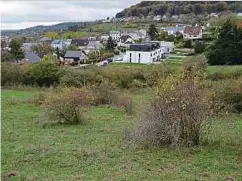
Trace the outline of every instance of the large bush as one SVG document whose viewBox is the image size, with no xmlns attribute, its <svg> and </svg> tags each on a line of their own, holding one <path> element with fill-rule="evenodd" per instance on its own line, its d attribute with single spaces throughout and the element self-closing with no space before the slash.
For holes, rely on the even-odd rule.
<svg viewBox="0 0 242 181">
<path fill-rule="evenodd" d="M 65 88 L 55 92 L 51 93 L 50 95 L 46 96 L 42 104 L 44 111 L 42 115 L 39 118 L 40 121 L 49 122 L 55 122 L 69 124 L 73 124 L 84 123 L 84 119 L 83 114 L 84 109 L 91 104 L 92 98 L 88 91 L 85 89 L 69 88 Z"/>
<path fill-rule="evenodd" d="M 211 88 L 213 91 L 214 92 L 213 99 L 212 99 L 215 105 L 219 106 L 218 108 L 221 110 L 226 111 L 230 111 L 239 113 L 242 112 L 242 77 L 241 77 L 237 79 L 230 79 L 217 82 L 213 82 Z"/>
<path fill-rule="evenodd" d="M 3 62 L 5 63 L 1 63 L 1 84 L 2 86 L 11 85 L 9 86 L 14 85 L 23 84 L 24 76 L 23 69 L 22 71 L 21 65 L 9 63 Z"/>
<path fill-rule="evenodd" d="M 100 83 L 103 77 L 98 73 L 97 69 L 94 68 L 82 70 L 79 69 L 73 70 L 73 68 L 67 68 L 63 69 L 63 75 L 60 80 L 60 84 L 63 86 L 71 87 L 75 87 L 80 88 L 86 86 L 98 84 Z"/>
<path fill-rule="evenodd" d="M 25 71 L 25 84 L 30 85 L 35 85 L 35 84 L 39 86 L 49 86 L 58 84 L 61 76 L 61 74 L 58 67 L 55 62 L 47 61 L 42 61 L 35 64 L 31 65 L 31 67 Z"/>
<path fill-rule="evenodd" d="M 193 79 L 187 77 L 184 81 L 184 77 L 178 78 L 174 77 L 169 77 L 161 82 L 158 90 L 159 96 L 147 109 L 140 117 L 134 130 L 130 132 L 129 137 L 130 141 L 133 143 L 145 146 L 156 146 L 169 145 L 178 146 L 183 145 L 187 146 L 194 145 L 198 145 L 200 142 L 203 129 L 209 116 L 209 106 L 203 91 L 198 88 Z"/>
</svg>

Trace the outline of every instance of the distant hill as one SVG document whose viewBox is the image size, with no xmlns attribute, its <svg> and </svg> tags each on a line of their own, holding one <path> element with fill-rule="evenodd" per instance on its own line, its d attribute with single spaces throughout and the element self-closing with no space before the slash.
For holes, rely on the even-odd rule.
<svg viewBox="0 0 242 181">
<path fill-rule="evenodd" d="M 215 13 L 222 12 L 228 10 L 229 10 L 236 13 L 238 12 L 242 12 L 242 2 L 236 1 L 229 1 L 225 2 L 217 1 L 143 1 L 126 9 L 116 14 L 116 18 L 135 16 L 141 17 L 145 17 L 151 15 L 162 15 L 162 16 L 166 14 L 172 15 L 176 15 L 194 13 L 195 15 L 211 13 Z"/>
<path fill-rule="evenodd" d="M 83 26 L 83 22 L 63 22 L 65 23 L 61 23 L 53 25 L 46 26 L 40 25 L 28 28 L 21 30 L 22 31 L 52 31 L 65 30 L 69 28 L 70 27 L 75 26 L 79 27 Z"/>
</svg>

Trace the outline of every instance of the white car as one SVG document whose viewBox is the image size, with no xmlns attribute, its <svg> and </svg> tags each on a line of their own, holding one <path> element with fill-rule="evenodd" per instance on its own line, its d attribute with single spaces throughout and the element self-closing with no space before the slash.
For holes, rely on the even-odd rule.
<svg viewBox="0 0 242 181">
<path fill-rule="evenodd" d="M 122 61 L 123 60 L 122 57 L 116 57 L 113 59 L 115 63 L 117 61 Z"/>
</svg>

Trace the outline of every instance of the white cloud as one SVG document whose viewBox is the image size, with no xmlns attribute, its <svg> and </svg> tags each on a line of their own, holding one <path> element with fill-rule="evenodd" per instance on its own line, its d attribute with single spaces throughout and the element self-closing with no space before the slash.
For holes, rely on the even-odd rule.
<svg viewBox="0 0 242 181">
<path fill-rule="evenodd" d="M 79 21 L 87 21 L 105 18 L 108 17 L 113 17 L 117 13 L 125 8 L 140 2 L 140 0 L 122 0 L 96 1 L 87 1 L 0 1 L 1 23 L 1 29 L 19 29 L 26 28 L 31 26 L 40 25 L 54 24 L 56 22 Z"/>
</svg>

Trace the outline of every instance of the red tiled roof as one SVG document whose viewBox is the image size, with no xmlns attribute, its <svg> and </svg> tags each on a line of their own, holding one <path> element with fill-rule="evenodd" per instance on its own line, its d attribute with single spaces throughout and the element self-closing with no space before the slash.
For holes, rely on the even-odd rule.
<svg viewBox="0 0 242 181">
<path fill-rule="evenodd" d="M 184 29 L 184 34 L 192 35 L 197 36 L 198 36 L 200 32 L 202 29 L 201 27 L 192 27 L 186 26 Z"/>
</svg>

